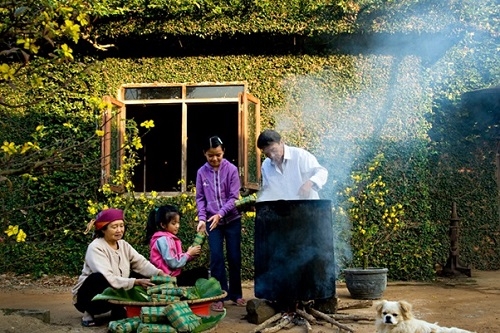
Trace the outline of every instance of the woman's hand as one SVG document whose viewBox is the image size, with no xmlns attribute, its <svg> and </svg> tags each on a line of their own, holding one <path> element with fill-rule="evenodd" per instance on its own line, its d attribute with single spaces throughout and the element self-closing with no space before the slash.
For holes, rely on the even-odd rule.
<svg viewBox="0 0 500 333">
<path fill-rule="evenodd" d="M 154 283 L 151 282 L 150 279 L 135 279 L 134 285 L 143 286 L 141 287 L 148 288 L 146 287 L 154 286 Z"/>
<path fill-rule="evenodd" d="M 168 274 L 162 271 L 161 270 L 158 274 L 158 276 L 170 276 Z"/>
<path fill-rule="evenodd" d="M 209 230 L 211 231 L 214 230 L 217 226 L 219 222 L 220 218 L 221 220 L 221 215 L 217 214 L 214 215 L 208 219 L 209 224 L 210 222 L 210 226 Z"/>
<path fill-rule="evenodd" d="M 201 246 L 199 245 L 195 246 L 192 246 L 188 248 L 187 253 L 191 256 L 193 257 L 199 255 L 201 252 Z"/>
</svg>

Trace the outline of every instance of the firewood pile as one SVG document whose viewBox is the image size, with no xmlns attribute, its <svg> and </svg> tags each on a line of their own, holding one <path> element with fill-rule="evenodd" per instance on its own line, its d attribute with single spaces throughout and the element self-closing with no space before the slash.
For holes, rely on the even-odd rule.
<svg viewBox="0 0 500 333">
<path fill-rule="evenodd" d="M 250 333 L 273 333 L 282 330 L 287 330 L 295 326 L 303 326 L 307 332 L 312 332 L 314 325 L 329 325 L 337 327 L 338 332 L 350 332 L 354 333 L 354 330 L 344 324 L 345 322 L 362 321 L 374 321 L 374 318 L 369 317 L 336 312 L 335 314 L 326 314 L 312 307 L 313 303 L 309 302 L 302 302 L 293 312 L 277 313 L 254 328 Z M 361 301 L 343 306 L 339 306 L 337 310 L 347 310 L 352 309 L 367 308 L 372 306 L 372 301 Z"/>
</svg>

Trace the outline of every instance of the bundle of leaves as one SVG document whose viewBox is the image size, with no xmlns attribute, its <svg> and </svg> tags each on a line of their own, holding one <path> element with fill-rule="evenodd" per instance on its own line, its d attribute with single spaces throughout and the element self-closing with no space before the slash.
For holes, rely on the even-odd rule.
<svg viewBox="0 0 500 333">
<path fill-rule="evenodd" d="M 109 287 L 105 289 L 102 293 L 96 295 L 91 301 L 100 300 L 112 300 L 134 302 L 148 302 L 148 295 L 145 288 L 138 286 L 134 286 L 133 288 L 128 290 L 122 289 L 116 289 Z"/>
<path fill-rule="evenodd" d="M 220 284 L 218 280 L 217 280 L 213 277 L 208 278 L 210 279 L 199 278 L 195 283 L 195 289 L 197 293 L 200 298 L 208 298 L 218 296 L 222 294 L 222 289 Z"/>
<path fill-rule="evenodd" d="M 103 292 L 95 296 L 92 300 L 113 300 L 131 302 L 150 302 L 150 295 L 148 295 L 147 290 L 140 286 L 134 286 L 133 288 L 128 290 L 122 289 L 115 289 L 110 287 L 106 288 Z M 213 277 L 207 279 L 201 278 L 196 281 L 194 287 L 189 287 L 193 294 L 199 299 L 214 297 L 222 294 L 222 289 L 220 283 Z"/>
</svg>

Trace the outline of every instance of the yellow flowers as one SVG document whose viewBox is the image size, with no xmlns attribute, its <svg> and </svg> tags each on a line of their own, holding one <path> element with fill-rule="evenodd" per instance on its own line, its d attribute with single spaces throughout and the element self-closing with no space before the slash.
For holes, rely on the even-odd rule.
<svg viewBox="0 0 500 333">
<path fill-rule="evenodd" d="M 72 21 L 70 20 L 65 20 L 65 22 L 62 28 L 65 32 L 68 35 L 72 38 L 75 43 L 77 43 L 79 38 L 80 26 Z"/>
<path fill-rule="evenodd" d="M 7 81 L 13 80 L 16 72 L 16 69 L 13 67 L 9 66 L 9 65 L 4 63 L 0 65 L 0 77 Z"/>
<path fill-rule="evenodd" d="M 20 229 L 16 237 L 16 242 L 25 242 L 27 234 L 26 236 L 26 233 L 21 229 Z"/>
<path fill-rule="evenodd" d="M 38 177 L 36 177 L 30 174 L 26 173 L 22 174 L 21 177 L 23 177 L 23 178 L 33 182 L 37 182 L 38 181 Z"/>
<path fill-rule="evenodd" d="M 27 142 L 22 145 L 20 153 L 23 154 L 27 152 L 32 149 L 37 150 L 39 150 L 40 149 L 38 145 L 31 142 Z"/>
<path fill-rule="evenodd" d="M 355 174 L 351 175 L 351 178 L 356 182 L 360 181 L 362 179 L 360 175 L 358 174 Z"/>
<path fill-rule="evenodd" d="M 353 184 L 342 192 L 344 196 L 344 200 L 343 204 L 347 210 L 349 219 L 352 224 L 351 233 L 351 244 L 355 254 L 359 254 L 353 261 L 362 264 L 365 268 L 369 266 L 369 258 L 377 248 L 377 244 L 387 241 L 394 232 L 401 228 L 403 224 L 399 217 L 404 215 L 403 205 L 399 202 L 389 206 L 386 201 L 387 195 L 391 192 L 386 188 L 386 183 L 382 181 L 382 176 L 375 174 L 381 166 L 384 158 L 383 154 L 379 154 L 362 170 L 353 172 L 351 176 Z"/>
<path fill-rule="evenodd" d="M 256 212 L 255 212 L 247 211 L 249 212 L 245 212 L 245 215 L 250 218 L 255 218 L 256 214 Z"/>
<path fill-rule="evenodd" d="M 2 147 L 1 147 L 4 152 L 5 153 L 9 155 L 15 154 L 17 151 L 16 145 L 12 142 L 10 142 L 4 141 Z"/>
<path fill-rule="evenodd" d="M 141 138 L 139 137 L 134 137 L 132 141 L 132 145 L 136 148 L 134 149 L 139 149 L 143 147 L 141 140 Z"/>
<path fill-rule="evenodd" d="M 22 47 L 27 50 L 30 51 L 35 54 L 38 53 L 39 49 L 39 46 L 35 45 L 35 40 L 30 38 L 19 38 L 16 43 L 20 45 L 22 44 L 23 45 Z"/>
<path fill-rule="evenodd" d="M 148 120 L 143 122 L 139 125 L 142 127 L 145 127 L 147 129 L 151 128 L 155 126 L 153 120 Z"/>
<path fill-rule="evenodd" d="M 80 13 L 77 17 L 77 21 L 81 23 L 82 26 L 84 26 L 88 25 L 89 21 L 87 15 L 82 13 Z"/>
<path fill-rule="evenodd" d="M 41 148 L 35 143 L 29 142 L 25 142 L 22 146 L 18 145 L 17 146 L 14 142 L 10 142 L 4 141 L 2 146 L 1 148 L 5 154 L 9 155 L 18 154 L 16 153 L 24 154 L 30 150 L 38 150 Z"/>
<path fill-rule="evenodd" d="M 16 242 L 25 242 L 27 234 L 26 236 L 26 233 L 21 229 L 20 229 L 18 225 L 14 226 L 10 225 L 8 227 L 4 232 L 9 237 L 16 236 Z"/>
<path fill-rule="evenodd" d="M 88 213 L 92 216 L 95 216 L 98 212 L 98 208 L 96 207 L 97 205 L 91 200 L 90 200 L 87 202 L 89 206 L 87 208 Z"/>
<path fill-rule="evenodd" d="M 14 235 L 18 235 L 17 234 L 19 230 L 18 226 L 17 225 L 15 226 L 9 225 L 7 230 L 5 232 L 9 237 Z"/>
<path fill-rule="evenodd" d="M 62 58 L 71 60 L 75 59 L 73 57 L 73 51 L 67 44 L 63 44 L 58 52 L 61 56 Z"/>
</svg>

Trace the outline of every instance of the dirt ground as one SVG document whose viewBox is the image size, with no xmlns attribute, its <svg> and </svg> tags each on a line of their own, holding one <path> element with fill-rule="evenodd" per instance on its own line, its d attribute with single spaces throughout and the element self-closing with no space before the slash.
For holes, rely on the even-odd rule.
<svg viewBox="0 0 500 333">
<path fill-rule="evenodd" d="M 473 271 L 471 279 L 464 276 L 451 279 L 441 279 L 432 283 L 389 282 L 383 298 L 390 300 L 406 300 L 413 304 L 414 312 L 418 318 L 433 322 L 437 322 L 442 326 L 454 326 L 482 333 L 500 333 L 500 271 Z M 51 333 L 74 332 L 107 332 L 106 325 L 93 328 L 85 328 L 80 325 L 80 313 L 72 306 L 70 290 L 75 279 L 64 277 L 47 277 L 34 281 L 27 277 L 15 277 L 4 273 L 0 278 L 0 309 L 5 310 L 0 312 L 0 333 L 27 332 Z M 246 309 L 227 304 L 227 315 L 212 332 L 219 333 L 249 333 L 256 327 L 245 319 Z M 50 325 L 32 317 L 6 313 L 5 309 L 48 310 L 50 314 Z M 375 332 L 373 319 L 356 322 L 341 322 L 358 333 Z M 349 294 L 343 283 L 338 282 L 336 288 L 340 307 L 356 304 L 360 302 L 350 298 Z M 338 313 L 354 314 L 374 319 L 375 312 L 372 305 L 364 308 L 342 310 Z M 323 333 L 338 332 L 337 328 L 329 325 L 313 325 L 313 333 Z M 244 283 L 244 297 L 248 299 L 254 298 L 252 281 Z M 306 328 L 301 325 L 282 332 L 306 332 Z"/>
</svg>

